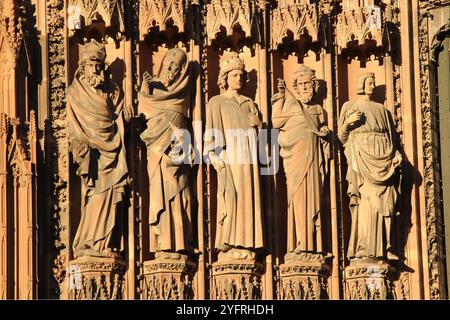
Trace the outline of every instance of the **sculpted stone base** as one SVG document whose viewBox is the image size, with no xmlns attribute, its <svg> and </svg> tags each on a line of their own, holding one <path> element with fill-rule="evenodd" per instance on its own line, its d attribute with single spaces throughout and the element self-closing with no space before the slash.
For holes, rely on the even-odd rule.
<svg viewBox="0 0 450 320">
<path fill-rule="evenodd" d="M 376 300 L 395 299 L 395 294 L 393 280 L 395 269 L 385 262 L 369 261 L 358 261 L 353 260 L 345 270 L 346 284 L 346 299 L 355 300 Z"/>
<path fill-rule="evenodd" d="M 253 260 L 228 260 L 216 262 L 212 264 L 213 287 L 211 293 L 211 299 L 220 300 L 257 300 L 262 298 L 261 274 L 262 276 L 263 265 Z"/>
<path fill-rule="evenodd" d="M 80 257 L 70 262 L 69 269 L 69 298 L 76 300 L 115 300 L 123 298 L 124 276 L 126 265 L 125 261 L 119 258 L 89 257 Z"/>
<path fill-rule="evenodd" d="M 280 299 L 287 300 L 311 300 L 328 299 L 328 287 L 327 280 L 329 273 L 329 266 L 326 260 L 330 257 L 325 257 L 321 254 L 305 253 L 296 254 L 294 253 L 288 253 L 285 257 L 285 263 L 280 265 Z"/>
<path fill-rule="evenodd" d="M 158 258 L 154 260 L 144 262 L 144 274 L 142 292 L 143 299 L 154 300 L 175 300 L 194 299 L 193 279 L 196 267 L 195 263 L 186 259 L 170 259 Z"/>
</svg>

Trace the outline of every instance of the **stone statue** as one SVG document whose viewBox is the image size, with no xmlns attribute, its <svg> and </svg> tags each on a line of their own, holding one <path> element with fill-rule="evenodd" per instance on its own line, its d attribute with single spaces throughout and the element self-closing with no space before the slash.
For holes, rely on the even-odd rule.
<svg viewBox="0 0 450 320">
<path fill-rule="evenodd" d="M 322 105 L 313 103 L 313 96 L 318 85 L 315 75 L 315 71 L 302 64 L 294 74 L 295 78 L 293 86 L 299 95 L 300 102 L 285 87 L 284 81 L 279 78 L 278 83 L 279 92 L 272 97 L 272 120 L 274 128 L 280 128 L 279 139 L 287 183 L 288 204 L 287 251 L 289 256 L 303 252 L 323 253 L 323 246 L 321 224 L 322 205 L 324 181 L 328 169 L 329 151 L 329 144 L 326 138 L 330 132 L 325 123 Z"/>
<path fill-rule="evenodd" d="M 391 114 L 384 106 L 371 100 L 375 85 L 375 73 L 366 73 L 359 76 L 358 81 L 358 100 L 345 103 L 342 108 L 339 124 L 339 138 L 345 146 L 345 153 L 348 164 L 347 176 L 348 184 L 348 194 L 350 198 L 351 220 L 351 231 L 347 255 L 349 259 L 364 258 L 386 261 L 391 260 L 398 260 L 393 220 L 398 213 L 397 208 L 397 199 L 399 195 L 399 185 L 400 175 L 397 169 L 401 164 L 402 160 L 395 128 Z"/>
<path fill-rule="evenodd" d="M 150 196 L 149 222 L 157 238 L 156 251 L 156 257 L 179 258 L 193 252 L 193 242 L 191 208 L 191 198 L 188 180 L 191 162 L 188 155 L 181 159 L 178 153 L 188 141 L 183 139 L 182 130 L 187 130 L 188 112 L 190 106 L 191 76 L 191 69 L 184 51 L 178 48 L 169 49 L 164 57 L 158 77 L 152 78 L 148 73 L 144 73 L 144 79 L 139 97 L 139 112 L 145 115 L 147 127 L 141 134 L 141 138 L 147 146 L 148 173 L 149 178 Z"/>
<path fill-rule="evenodd" d="M 106 53 L 104 45 L 92 40 L 84 45 L 79 65 L 72 83 L 68 88 L 67 99 L 67 126 L 70 148 L 74 160 L 78 165 L 77 173 L 82 179 L 82 199 L 81 218 L 73 244 L 74 258 L 84 256 L 111 257 L 118 256 L 123 246 L 123 228 L 125 191 L 128 181 L 128 173 L 124 140 L 124 117 L 127 121 L 131 116 L 130 110 L 123 107 L 122 92 L 105 77 L 105 63 Z"/>
<path fill-rule="evenodd" d="M 211 97 L 206 109 L 205 154 L 216 171 L 218 176 L 217 199 L 217 225 L 215 245 L 219 253 L 219 260 L 238 259 L 255 259 L 255 249 L 263 248 L 263 218 L 261 204 L 259 171 L 257 155 L 257 128 L 261 126 L 258 110 L 251 99 L 239 94 L 246 78 L 245 66 L 242 60 L 235 53 L 225 58 L 221 65 L 218 82 L 219 86 L 227 91 L 223 94 Z"/>
</svg>

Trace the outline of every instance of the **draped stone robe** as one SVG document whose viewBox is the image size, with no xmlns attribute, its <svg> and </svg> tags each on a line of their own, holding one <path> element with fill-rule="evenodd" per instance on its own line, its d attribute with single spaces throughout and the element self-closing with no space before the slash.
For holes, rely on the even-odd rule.
<svg viewBox="0 0 450 320">
<path fill-rule="evenodd" d="M 394 158 L 402 158 L 397 148 L 396 132 L 390 112 L 381 104 L 371 101 L 358 100 L 354 102 L 348 102 L 343 105 L 340 118 L 339 137 L 345 147 L 345 154 L 348 162 L 347 179 L 349 184 L 347 192 L 350 198 L 351 219 L 351 231 L 347 257 L 352 258 L 360 258 L 365 257 L 394 260 L 398 258 L 396 254 L 395 232 L 393 226 L 393 218 L 399 214 L 397 208 L 397 198 L 399 194 L 399 176 L 396 170 L 397 164 L 393 163 Z M 358 109 L 363 115 L 363 124 L 349 132 L 343 131 L 343 125 L 346 119 Z"/>
<path fill-rule="evenodd" d="M 260 115 L 251 98 L 240 96 L 242 100 L 239 104 L 233 97 L 223 94 L 211 98 L 206 109 L 206 125 L 204 154 L 208 155 L 211 150 L 225 162 L 225 169 L 218 172 L 217 209 L 217 226 L 215 244 L 217 249 L 222 250 L 227 246 L 252 250 L 264 247 L 263 226 L 263 214 L 261 206 L 260 183 L 257 150 L 257 129 L 248 125 L 248 113 Z"/>
<path fill-rule="evenodd" d="M 190 164 L 185 161 L 178 163 L 177 159 L 172 157 L 177 149 L 184 142 L 175 138 L 175 131 L 182 129 L 187 130 L 188 110 L 190 102 L 189 96 L 190 92 L 190 69 L 187 65 L 182 71 L 179 79 L 165 90 L 154 88 L 152 94 L 141 91 L 139 95 L 139 112 L 144 114 L 147 122 L 147 127 L 141 134 L 141 138 L 147 146 L 147 152 L 150 202 L 149 211 L 149 223 L 154 233 L 157 237 L 157 247 L 150 250 L 176 252 L 185 251 L 193 248 L 192 222 L 191 211 L 191 199 L 188 181 Z"/>
<path fill-rule="evenodd" d="M 285 99 L 277 98 L 273 99 L 272 121 L 274 128 L 280 128 L 278 144 L 280 144 L 287 184 L 288 203 L 287 222 L 287 253 L 296 250 L 319 253 L 323 252 L 323 244 L 321 224 L 324 179 L 328 169 L 329 151 L 329 143 L 312 132 L 306 121 L 303 113 L 294 97 L 288 95 Z M 309 105 L 303 104 L 318 129 L 324 124 L 323 108 L 319 105 Z"/>
<path fill-rule="evenodd" d="M 84 255 L 101 256 L 108 256 L 107 249 L 123 249 L 123 203 L 128 174 L 124 139 L 123 100 L 119 90 L 112 91 L 105 93 L 100 90 L 94 90 L 86 84 L 80 80 L 77 72 L 73 82 L 68 89 L 67 104 L 67 133 L 75 162 L 79 165 L 77 173 L 82 179 L 83 197 L 80 223 L 77 230 L 73 245 L 75 257 Z M 85 157 L 79 158 L 73 148 L 79 140 L 88 144 L 89 150 Z"/>
</svg>

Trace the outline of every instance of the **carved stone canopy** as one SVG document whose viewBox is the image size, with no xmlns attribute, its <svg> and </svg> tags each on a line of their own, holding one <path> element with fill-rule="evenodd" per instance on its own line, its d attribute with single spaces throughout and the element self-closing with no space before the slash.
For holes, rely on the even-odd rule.
<svg viewBox="0 0 450 320">
<path fill-rule="evenodd" d="M 359 60 L 367 60 L 371 54 L 376 52 L 377 48 L 381 48 L 383 35 L 382 28 L 382 12 L 381 7 L 374 5 L 343 11 L 337 16 L 337 21 L 336 40 L 339 54 L 346 52 L 350 57 L 358 56 Z"/>
<path fill-rule="evenodd" d="M 156 28 L 161 32 L 167 31 L 168 26 L 177 28 L 179 33 L 191 33 L 193 30 L 193 24 L 191 8 L 195 1 L 191 0 L 186 0 L 182 1 L 178 0 L 141 0 L 140 3 L 139 16 L 140 26 L 139 24 L 141 41 L 145 39 L 143 38 L 149 33 L 151 29 Z"/>
<path fill-rule="evenodd" d="M 273 11 L 272 16 L 272 38 L 271 45 L 272 49 L 276 49 L 283 41 L 289 31 L 293 32 L 293 41 L 298 40 L 305 35 L 309 35 L 312 39 L 312 41 L 318 41 L 319 14 L 318 9 L 316 4 L 300 3 L 295 2 L 295 3 L 284 6 L 280 6 Z"/>
<path fill-rule="evenodd" d="M 241 0 L 210 0 L 207 5 L 207 31 L 208 43 L 212 45 L 214 41 L 220 46 L 234 47 L 236 51 L 246 40 L 251 39 L 252 43 L 261 42 L 261 32 L 258 25 L 258 19 L 261 11 L 265 5 L 265 1 Z"/>
<path fill-rule="evenodd" d="M 69 0 L 68 15 L 68 26 L 69 30 L 73 31 L 82 29 L 83 27 L 87 27 L 92 25 L 94 21 L 104 21 L 105 27 L 116 29 L 115 32 L 120 33 L 124 33 L 125 29 L 124 24 L 124 11 L 123 0 Z"/>
<path fill-rule="evenodd" d="M 20 50 L 25 38 L 24 27 L 25 17 L 24 19 L 25 10 L 24 6 L 20 5 L 21 1 L 6 0 L 2 2 L 0 9 L 0 61 L 2 65 L 2 69 L 5 71 L 11 70 L 16 68 Z"/>
</svg>

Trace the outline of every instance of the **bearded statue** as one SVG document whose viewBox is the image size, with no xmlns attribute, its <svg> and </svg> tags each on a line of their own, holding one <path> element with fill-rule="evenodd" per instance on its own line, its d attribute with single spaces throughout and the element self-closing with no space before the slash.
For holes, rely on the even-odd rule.
<svg viewBox="0 0 450 320">
<path fill-rule="evenodd" d="M 131 115 L 130 110 L 123 108 L 123 96 L 118 87 L 111 83 L 105 74 L 105 65 L 106 53 L 105 46 L 94 39 L 83 46 L 79 64 L 74 80 L 68 89 L 67 98 L 67 126 L 70 149 L 74 161 L 78 166 L 77 173 L 80 177 L 82 182 L 82 196 L 81 219 L 74 239 L 73 250 L 75 258 L 83 256 L 110 257 L 116 257 L 120 255 L 123 248 L 123 230 L 125 207 L 126 189 L 128 181 L 128 172 L 124 139 L 124 119 L 129 119 Z"/>
</svg>

